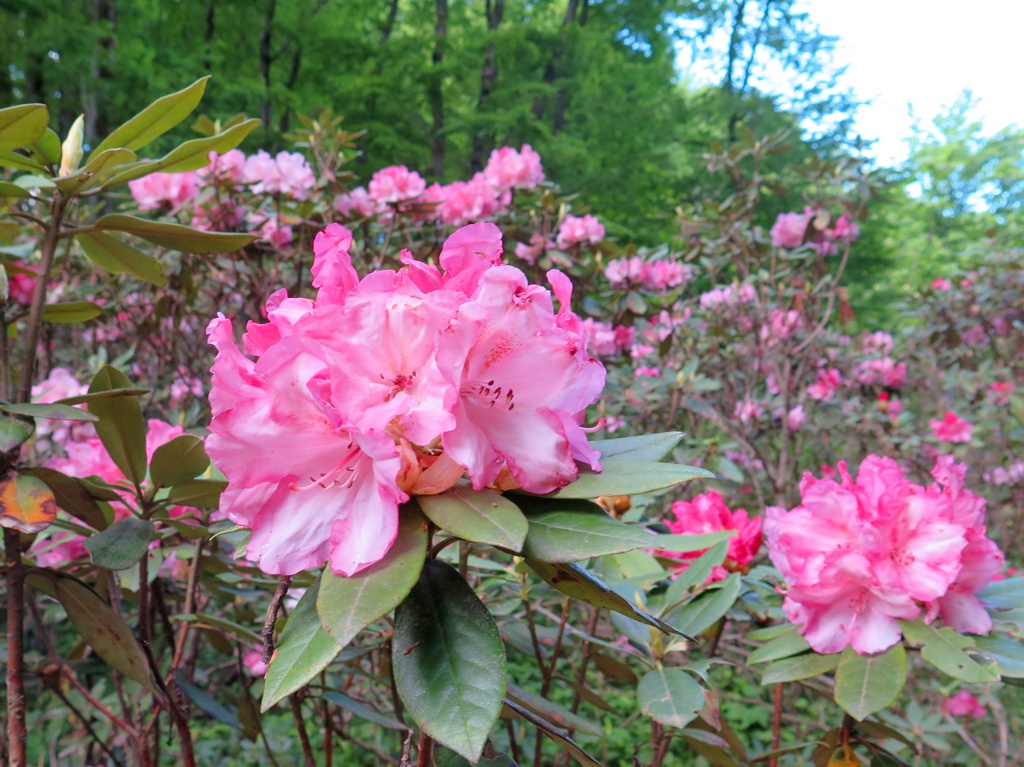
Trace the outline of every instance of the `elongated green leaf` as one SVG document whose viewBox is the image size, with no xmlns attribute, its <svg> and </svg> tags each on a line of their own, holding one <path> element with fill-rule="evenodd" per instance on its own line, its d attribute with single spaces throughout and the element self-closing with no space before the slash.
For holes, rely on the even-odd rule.
<svg viewBox="0 0 1024 767">
<path fill-rule="evenodd" d="M 830 672 L 838 666 L 840 654 L 821 655 L 813 653 L 782 659 L 773 662 L 766 667 L 762 676 L 762 685 L 801 680 Z"/>
<path fill-rule="evenodd" d="M 499 715 L 506 690 L 507 673 L 504 647 L 496 625 L 488 610 L 456 570 L 438 560 L 428 560 L 417 583 L 396 611 L 392 659 L 396 687 L 412 718 L 431 737 L 471 761 L 479 759 L 485 742 Z"/>
<path fill-rule="evenodd" d="M 112 274 L 130 274 L 159 287 L 166 285 L 166 277 L 160 264 L 157 260 L 126 243 L 116 238 L 99 231 L 90 231 L 77 235 L 77 239 L 87 257 L 99 267 Z"/>
<path fill-rule="evenodd" d="M 205 76 L 186 88 L 158 99 L 115 130 L 97 145 L 90 157 L 97 155 L 107 149 L 123 147 L 132 150 L 140 149 L 181 122 L 195 109 L 202 97 L 209 76 Z"/>
<path fill-rule="evenodd" d="M 198 687 L 188 682 L 184 675 L 179 672 L 175 676 L 175 682 L 192 702 L 200 709 L 211 716 L 217 721 L 237 729 L 244 729 L 239 719 L 237 710 L 227 707 Z"/>
<path fill-rule="evenodd" d="M 432 767 L 517 767 L 516 763 L 507 755 L 501 753 L 492 759 L 481 757 L 477 762 L 470 762 L 463 757 L 448 749 L 439 746 L 434 750 Z"/>
<path fill-rule="evenodd" d="M 113 389 L 65 398 L 56 401 L 55 404 L 68 405 L 74 405 L 87 403 L 95 400 L 126 396 L 140 396 L 151 393 L 150 389 L 135 387 Z"/>
<path fill-rule="evenodd" d="M 27 190 L 42 189 L 51 189 L 55 187 L 55 183 L 46 175 L 23 175 L 18 177 L 14 180 L 14 184 Z"/>
<path fill-rule="evenodd" d="M 0 410 L 11 413 L 30 416 L 34 418 L 40 418 L 80 422 L 97 421 L 97 416 L 85 410 L 56 403 L 11 403 L 1 402 Z"/>
<path fill-rule="evenodd" d="M 135 235 L 160 246 L 185 252 L 200 254 L 216 253 L 233 251 L 245 246 L 255 239 L 253 235 L 208 232 L 193 229 L 182 225 L 163 222 L 157 222 L 123 214 L 107 214 L 95 222 L 96 229 L 126 232 Z"/>
<path fill-rule="evenodd" d="M 517 552 L 521 551 L 528 527 L 526 518 L 517 506 L 502 495 L 491 490 L 473 490 L 470 486 L 456 485 L 444 493 L 436 495 L 419 496 L 418 502 L 425 515 L 440 528 L 465 540 L 494 545 Z"/>
<path fill-rule="evenodd" d="M 15 152 L 0 149 L 0 167 L 7 167 L 13 169 L 45 174 L 47 170 L 46 166 L 36 160 Z"/>
<path fill-rule="evenodd" d="M 101 532 L 86 539 L 85 546 L 89 553 L 94 564 L 109 570 L 123 570 L 135 566 L 146 553 L 154 533 L 154 526 L 152 522 L 134 517 L 128 517 L 114 523 Z"/>
<path fill-rule="evenodd" d="M 523 498 L 520 505 L 527 514 L 529 525 L 522 551 L 526 557 L 547 562 L 569 562 L 646 547 L 654 547 L 657 537 L 641 528 L 628 525 L 617 520 L 595 504 L 583 502 L 535 500 Z"/>
<path fill-rule="evenodd" d="M 317 579 L 301 598 L 297 606 L 287 620 L 267 671 L 264 691 L 260 709 L 265 712 L 282 699 L 305 686 L 328 666 L 343 648 L 321 625 L 316 606 L 321 580 Z"/>
<path fill-rule="evenodd" d="M 345 646 L 364 628 L 396 608 L 413 587 L 420 575 L 426 555 L 427 538 L 425 521 L 420 511 L 411 505 L 402 506 L 398 533 L 395 542 L 382 560 L 352 576 L 344 577 L 334 574 L 329 568 L 324 570 L 317 599 L 317 610 L 322 626 L 332 634 L 339 645 Z"/>
<path fill-rule="evenodd" d="M 718 532 L 699 534 L 661 534 L 657 536 L 656 548 L 662 550 L 678 553 L 689 553 L 706 550 L 723 541 L 727 542 L 731 538 L 736 535 L 736 531 L 730 530 L 725 530 Z"/>
<path fill-rule="evenodd" d="M 677 668 L 658 668 L 649 672 L 641 679 L 638 689 L 638 694 L 641 710 L 662 724 L 681 728 L 693 721 L 704 705 L 705 701 L 703 689 L 691 675 Z"/>
<path fill-rule="evenodd" d="M 727 555 L 728 549 L 728 541 L 720 541 L 695 560 L 673 580 L 665 594 L 665 607 L 661 610 L 662 614 L 669 612 L 682 602 L 690 590 L 699 588 L 705 584 L 715 567 L 722 565 Z"/>
<path fill-rule="evenodd" d="M 113 176 L 103 183 L 103 188 L 108 189 L 155 172 L 183 172 L 196 170 L 208 164 L 208 156 L 210 152 L 224 153 L 236 147 L 260 124 L 260 120 L 252 119 L 238 124 L 212 137 L 195 139 L 183 143 L 161 158 L 154 161 L 142 161 L 124 166 Z"/>
<path fill-rule="evenodd" d="M 720 588 L 708 590 L 692 601 L 676 608 L 665 615 L 665 619 L 684 633 L 694 635 L 701 633 L 725 615 L 737 600 L 742 590 L 742 582 L 739 572 L 728 576 L 721 584 Z"/>
<path fill-rule="evenodd" d="M 63 324 L 68 324 L 84 322 L 99 316 L 104 313 L 102 308 L 94 303 L 86 301 L 78 301 L 44 305 L 43 310 L 43 317 L 44 321 Z"/>
<path fill-rule="evenodd" d="M 885 652 L 872 655 L 861 655 L 848 645 L 842 652 L 836 675 L 835 700 L 845 711 L 859 721 L 874 713 L 883 710 L 894 702 L 904 687 L 907 671 L 905 650 L 900 642 Z"/>
<path fill-rule="evenodd" d="M 186 614 L 171 615 L 171 620 L 192 623 L 206 630 L 215 629 L 225 634 L 231 635 L 247 643 L 255 645 L 262 641 L 261 637 L 249 628 L 238 623 L 221 617 L 203 613 Z"/>
<path fill-rule="evenodd" d="M 1017 576 L 1006 578 L 1000 581 L 995 581 L 989 584 L 977 594 L 979 599 L 990 608 L 997 610 L 1009 610 L 1024 607 L 1024 577 Z"/>
<path fill-rule="evenodd" d="M 750 664 L 768 662 L 794 656 L 809 651 L 810 647 L 806 641 L 798 632 L 797 626 L 789 626 L 783 634 L 773 639 L 750 654 L 746 660 Z"/>
<path fill-rule="evenodd" d="M 985 637 L 979 637 L 975 640 L 980 655 L 997 663 L 1002 677 L 1007 678 L 1019 679 L 1024 678 L 1024 644 L 1009 637 L 993 635 Z"/>
<path fill-rule="evenodd" d="M 525 563 L 542 578 L 556 589 L 569 596 L 599 607 L 605 608 L 654 627 L 666 633 L 680 633 L 671 626 L 640 609 L 596 576 L 575 563 L 550 563 L 527 558 Z"/>
<path fill-rule="evenodd" d="M 0 198 L 28 198 L 32 197 L 31 193 L 27 190 L 16 184 L 4 181 L 0 181 Z"/>
<path fill-rule="evenodd" d="M 503 702 L 502 718 L 509 718 L 517 717 L 525 720 L 538 728 L 560 746 L 565 748 L 576 760 L 582 767 L 602 767 L 601 763 L 572 739 L 567 733 L 511 700 L 507 699 Z"/>
<path fill-rule="evenodd" d="M 26 584 L 56 598 L 64 608 L 73 627 L 107 664 L 150 690 L 159 697 L 163 697 L 143 649 L 129 628 L 104 600 L 88 587 L 72 577 L 44 570 L 33 570 L 26 579 Z"/>
<path fill-rule="evenodd" d="M 210 460 L 207 454 L 202 440 L 192 435 L 181 435 L 162 445 L 154 451 L 150 466 L 150 480 L 156 487 L 167 487 L 194 478 L 205 471 L 210 465 Z"/>
<path fill-rule="evenodd" d="M 123 396 L 106 399 L 95 399 L 88 403 L 89 410 L 100 418 L 95 424 L 97 433 L 115 465 L 136 485 L 140 485 L 145 478 L 147 469 L 146 452 L 146 424 L 137 397 Z M 88 391 L 94 393 L 114 389 L 131 388 L 131 383 L 125 375 L 111 365 L 106 365 L 95 375 Z"/>
<path fill-rule="evenodd" d="M 603 496 L 631 495 L 665 489 L 697 478 L 714 478 L 714 474 L 704 469 L 690 466 L 615 458 L 602 461 L 603 469 L 599 474 L 582 468 L 576 481 L 546 496 L 555 498 L 588 499 Z"/>
<path fill-rule="evenodd" d="M 966 651 L 974 648 L 974 640 L 947 628 L 936 629 L 920 620 L 913 621 L 900 621 L 906 641 L 916 646 L 922 646 L 921 653 L 923 659 L 950 676 L 969 683 L 984 683 L 998 680 L 1000 676 L 998 664 L 994 663 L 983 666 L 973 659 Z"/>
<path fill-rule="evenodd" d="M 598 737 L 603 737 L 603 731 L 600 726 L 585 719 L 566 708 L 539 695 L 513 685 L 509 683 L 507 693 L 508 699 L 557 726 L 566 729 L 585 733 Z"/>
<path fill-rule="evenodd" d="M 204 509 L 218 509 L 221 494 L 227 488 L 228 482 L 215 480 L 192 479 L 179 482 L 170 489 L 169 498 L 172 504 Z"/>
<path fill-rule="evenodd" d="M 33 145 L 41 138 L 49 120 L 49 116 L 46 106 L 42 104 L 26 104 L 0 109 L 0 149 L 4 150 L 17 149 Z"/>
<path fill-rule="evenodd" d="M 668 456 L 684 436 L 683 432 L 664 432 L 654 434 L 593 441 L 589 445 L 600 452 L 602 459 L 614 459 L 649 462 L 658 462 Z"/>
<path fill-rule="evenodd" d="M 115 148 L 92 154 L 86 165 L 72 173 L 55 180 L 55 185 L 68 195 L 76 195 L 87 187 L 94 185 L 115 174 L 123 166 L 137 159 L 135 153 L 127 149 L 121 148 Z"/>
<path fill-rule="evenodd" d="M 386 728 L 396 730 L 409 730 L 408 726 L 391 717 L 382 714 L 367 704 L 352 698 L 342 693 L 330 691 L 322 694 L 324 699 L 352 713 L 357 717 Z"/>
<path fill-rule="evenodd" d="M 6 453 L 25 443 L 33 434 L 36 428 L 33 421 L 7 416 L 0 416 L 0 453 Z"/>
<path fill-rule="evenodd" d="M 62 144 L 57 134 L 51 128 L 46 128 L 37 141 L 29 150 L 34 159 L 46 165 L 59 167 L 62 159 Z"/>
</svg>

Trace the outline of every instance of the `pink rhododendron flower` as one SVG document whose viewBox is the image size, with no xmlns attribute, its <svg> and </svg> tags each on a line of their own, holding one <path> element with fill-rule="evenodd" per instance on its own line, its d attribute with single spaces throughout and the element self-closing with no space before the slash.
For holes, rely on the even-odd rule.
<svg viewBox="0 0 1024 767">
<path fill-rule="evenodd" d="M 840 242 L 848 243 L 853 241 L 859 237 L 860 232 L 859 227 L 849 214 L 844 211 L 836 221 L 831 230 L 828 230 L 828 235 L 833 239 Z"/>
<path fill-rule="evenodd" d="M 779 343 L 792 337 L 802 328 L 803 322 L 800 313 L 795 310 L 784 310 L 777 308 L 771 311 L 768 324 L 761 326 L 760 338 L 771 348 Z"/>
<path fill-rule="evenodd" d="M 501 234 L 493 224 L 475 224 L 458 230 L 444 243 L 436 266 L 415 260 L 407 250 L 401 255 L 402 270 L 377 270 L 360 279 L 350 261 L 351 231 L 334 223 L 314 239 L 313 285 L 317 299 L 288 298 L 282 289 L 269 298 L 265 324 L 250 323 L 242 341 L 249 358 L 236 348 L 230 321 L 222 316 L 209 323 L 210 342 L 218 349 L 210 396 L 213 416 L 207 450 L 230 482 L 220 508 L 235 522 L 252 528 L 248 554 L 267 573 L 291 574 L 329 562 L 334 571 L 348 576 L 383 558 L 398 530 L 398 508 L 412 493 L 445 491 L 465 472 L 476 489 L 501 481 L 537 493 L 547 493 L 576 479 L 578 460 L 600 469 L 597 453 L 590 448 L 580 422 L 584 409 L 596 400 L 604 384 L 604 368 L 586 354 L 583 324 L 570 310 L 571 282 L 557 270 L 547 274 L 561 307 L 556 313 L 550 290 L 530 283 L 519 270 L 501 263 Z"/>
<path fill-rule="evenodd" d="M 803 405 L 797 405 L 790 409 L 786 416 L 786 426 L 789 431 L 799 431 L 806 423 L 807 417 Z"/>
<path fill-rule="evenodd" d="M 944 415 L 942 420 L 930 419 L 929 424 L 936 439 L 947 442 L 956 443 L 966 443 L 971 441 L 973 424 L 965 419 L 961 418 L 951 411 L 945 411 Z"/>
<path fill-rule="evenodd" d="M 272 195 L 281 194 L 289 196 L 301 201 L 306 199 L 316 180 L 311 167 L 300 153 L 279 152 L 274 158 L 261 149 L 257 154 L 249 157 L 246 161 L 244 172 L 244 180 L 252 184 L 251 191 L 257 195 L 268 194 Z"/>
<path fill-rule="evenodd" d="M 198 196 L 198 180 L 195 172 L 175 173 L 163 173 L 157 172 L 128 182 L 129 191 L 141 210 L 156 210 L 166 204 L 173 208 L 177 208 Z"/>
<path fill-rule="evenodd" d="M 219 181 L 235 184 L 243 183 L 245 179 L 246 156 L 241 150 L 233 149 L 219 156 L 216 151 L 211 151 L 208 156 L 210 162 L 206 167 L 196 171 L 196 175 L 200 182 L 208 184 L 215 183 Z"/>
<path fill-rule="evenodd" d="M 641 378 L 645 377 L 650 378 L 656 378 L 660 377 L 661 373 L 660 369 L 658 367 L 650 366 L 638 366 L 633 373 L 636 378 Z"/>
<path fill-rule="evenodd" d="M 515 188 L 532 189 L 545 180 L 540 155 L 528 144 L 524 144 L 519 151 L 507 146 L 493 151 L 483 172 L 488 181 L 499 191 L 506 192 Z"/>
<path fill-rule="evenodd" d="M 548 248 L 553 247 L 554 243 L 550 242 L 542 235 L 536 232 L 531 235 L 529 244 L 521 242 L 517 243 L 514 250 L 515 255 L 530 264 L 535 264 L 540 257 Z"/>
<path fill-rule="evenodd" d="M 952 287 L 951 283 L 947 279 L 943 278 L 936 278 L 933 282 L 931 286 L 933 290 L 944 291 L 949 291 Z"/>
<path fill-rule="evenodd" d="M 698 495 L 691 501 L 676 501 L 671 508 L 676 520 L 665 519 L 664 523 L 672 533 L 684 535 L 696 535 L 731 530 L 738 532 L 729 539 L 727 556 L 723 565 L 714 568 L 708 579 L 708 583 L 722 580 L 731 572 L 746 572 L 750 563 L 760 548 L 762 541 L 762 521 L 760 517 L 750 517 L 745 509 L 730 510 L 720 495 L 713 490 Z M 708 549 L 682 554 L 664 551 L 656 551 L 659 556 L 680 562 L 671 566 L 674 578 L 682 573 Z"/>
<path fill-rule="evenodd" d="M 990 394 L 995 404 L 1000 405 L 1006 405 L 1010 394 L 1017 388 L 1013 382 L 993 382 L 990 387 Z"/>
<path fill-rule="evenodd" d="M 391 203 L 395 204 L 414 200 L 426 190 L 426 183 L 422 177 L 414 171 L 410 171 L 406 166 L 389 166 L 374 173 L 368 185 L 368 194 L 371 199 L 383 204 Z"/>
<path fill-rule="evenodd" d="M 877 331 L 867 335 L 863 338 L 861 343 L 863 351 L 867 353 L 875 353 L 884 356 L 892 353 L 894 346 L 894 340 L 891 334 L 881 331 Z"/>
<path fill-rule="evenodd" d="M 349 192 L 339 195 L 336 199 L 334 204 L 335 210 L 345 217 L 354 217 L 354 214 L 366 218 L 383 213 L 388 209 L 385 205 L 372 198 L 364 187 L 357 187 Z"/>
<path fill-rule="evenodd" d="M 36 278 L 32 276 L 18 272 L 13 272 L 8 274 L 8 292 L 10 299 L 14 302 L 27 306 L 31 304 L 32 298 L 36 283 Z"/>
<path fill-rule="evenodd" d="M 685 284 L 693 279 L 693 269 L 688 265 L 674 260 L 660 259 L 648 263 L 644 281 L 646 287 L 664 291 Z"/>
<path fill-rule="evenodd" d="M 262 643 L 254 649 L 247 652 L 243 657 L 243 664 L 251 675 L 258 677 L 264 677 L 270 664 L 263 661 L 263 657 L 264 649 Z"/>
<path fill-rule="evenodd" d="M 472 221 L 491 216 L 503 209 L 510 200 L 509 194 L 500 192 L 482 173 L 478 173 L 468 182 L 457 181 L 435 190 L 428 188 L 428 197 L 440 199 L 437 209 L 437 216 L 442 223 L 453 226 L 462 226 Z"/>
<path fill-rule="evenodd" d="M 560 224 L 557 239 L 557 243 L 560 248 L 565 248 L 600 242 L 605 236 L 605 229 L 595 216 L 587 214 L 581 217 L 567 215 Z"/>
<path fill-rule="evenodd" d="M 738 419 L 741 423 L 746 424 L 762 419 L 765 414 L 763 406 L 754 399 L 748 397 L 743 400 L 737 402 L 734 409 L 733 418 Z"/>
<path fill-rule="evenodd" d="M 824 401 L 830 400 L 835 397 L 842 380 L 840 370 L 833 368 L 824 368 L 818 370 L 815 383 L 807 388 L 807 392 L 808 396 L 815 400 Z"/>
<path fill-rule="evenodd" d="M 612 288 L 622 288 L 632 284 L 637 285 L 645 281 L 648 266 L 638 255 L 630 258 L 612 259 L 605 269 L 605 276 Z"/>
<path fill-rule="evenodd" d="M 773 246 L 785 248 L 796 248 L 802 244 L 809 224 L 815 214 L 809 209 L 803 213 L 780 213 L 770 231 Z"/>
<path fill-rule="evenodd" d="M 1004 561 L 996 546 L 983 535 L 984 501 L 961 488 L 965 468 L 948 457 L 940 457 L 933 474 L 938 483 L 926 488 L 908 481 L 895 461 L 871 455 L 863 461 L 855 482 L 840 461 L 838 481 L 805 475 L 801 483 L 802 504 L 789 512 L 776 506 L 767 509 L 765 527 L 771 559 L 783 574 L 787 588 L 783 608 L 790 620 L 799 625 L 810 646 L 820 653 L 840 652 L 848 643 L 859 653 L 878 653 L 899 641 L 901 633 L 897 619 L 914 620 L 925 606 L 929 620 L 941 612 L 946 624 L 959 631 L 982 633 L 992 626 L 976 595 L 1001 569 Z"/>
<path fill-rule="evenodd" d="M 868 360 L 857 364 L 852 372 L 854 379 L 864 385 L 879 385 L 896 390 L 903 387 L 907 384 L 907 371 L 905 363 L 896 363 L 891 357 L 883 357 L 879 359 Z"/>
<path fill-rule="evenodd" d="M 963 717 L 970 716 L 974 718 L 983 718 L 988 714 L 987 710 L 980 700 L 967 690 L 962 690 L 946 699 L 944 703 L 944 712 L 951 716 Z"/>
</svg>

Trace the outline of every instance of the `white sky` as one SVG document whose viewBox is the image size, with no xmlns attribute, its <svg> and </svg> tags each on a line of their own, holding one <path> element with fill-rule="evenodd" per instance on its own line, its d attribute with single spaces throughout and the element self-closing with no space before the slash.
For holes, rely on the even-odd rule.
<svg viewBox="0 0 1024 767">
<path fill-rule="evenodd" d="M 983 122 L 987 135 L 1014 123 L 1024 128 L 1024 0 L 972 0 L 968 2 L 913 0 L 803 0 L 797 7 L 808 12 L 824 33 L 840 37 L 835 64 L 849 64 L 843 80 L 861 99 L 873 101 L 858 111 L 857 127 L 865 139 L 878 138 L 873 152 L 881 164 L 897 163 L 907 158 L 906 139 L 910 136 L 912 123 L 907 104 L 925 127 L 967 87 L 981 102 L 973 116 Z"/>
</svg>

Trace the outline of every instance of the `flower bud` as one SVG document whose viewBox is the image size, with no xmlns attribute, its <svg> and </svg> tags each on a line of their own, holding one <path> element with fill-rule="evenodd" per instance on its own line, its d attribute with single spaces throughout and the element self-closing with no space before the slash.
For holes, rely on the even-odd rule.
<svg viewBox="0 0 1024 767">
<path fill-rule="evenodd" d="M 77 170 L 84 156 L 83 144 L 84 122 L 84 115 L 80 115 L 75 121 L 69 131 L 67 137 L 62 145 L 62 158 L 59 172 L 59 176 L 65 176 Z"/>
</svg>

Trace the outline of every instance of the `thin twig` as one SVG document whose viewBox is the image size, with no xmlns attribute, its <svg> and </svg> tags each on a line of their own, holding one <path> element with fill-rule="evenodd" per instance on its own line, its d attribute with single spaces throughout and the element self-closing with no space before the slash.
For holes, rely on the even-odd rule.
<svg viewBox="0 0 1024 767">
<path fill-rule="evenodd" d="M 303 752 L 306 767 L 316 767 L 316 763 L 312 748 L 302 715 L 300 698 L 298 694 L 294 694 L 289 697 L 290 707 L 293 715 Z"/>
<path fill-rule="evenodd" d="M 264 663 L 269 663 L 272 659 L 274 648 L 275 623 L 291 582 L 291 576 L 282 576 L 276 588 L 271 601 L 261 635 L 264 646 L 262 659 Z"/>
</svg>

